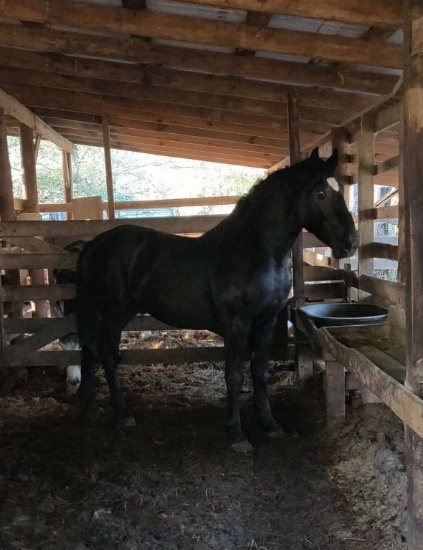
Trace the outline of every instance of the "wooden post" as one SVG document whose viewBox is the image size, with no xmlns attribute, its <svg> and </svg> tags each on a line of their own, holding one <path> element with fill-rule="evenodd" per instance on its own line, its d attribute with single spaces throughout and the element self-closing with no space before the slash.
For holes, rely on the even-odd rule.
<svg viewBox="0 0 423 550">
<path fill-rule="evenodd" d="M 64 199 L 66 204 L 71 204 L 73 195 L 72 174 L 71 153 L 64 151 L 62 151 L 62 166 L 64 186 Z M 72 212 L 68 211 L 66 214 L 67 220 L 72 220 L 73 218 Z"/>
<path fill-rule="evenodd" d="M 303 238 L 301 232 L 295 242 L 292 250 L 293 264 L 293 275 L 294 303 L 295 307 L 301 307 L 304 303 L 304 280 L 303 257 Z M 297 101 L 288 93 L 288 123 L 289 135 L 290 163 L 291 165 L 301 160 L 299 129 Z"/>
<path fill-rule="evenodd" d="M 4 111 L 0 108 L 0 215 L 1 221 L 11 221 L 15 219 L 14 203 L 13 196 L 13 185 L 7 139 L 7 129 Z M 18 270 L 10 270 L 5 273 L 13 284 L 19 285 L 20 279 Z M 22 311 L 22 305 L 14 301 L 13 308 L 14 315 L 21 315 Z M 0 322 L 2 327 L 2 332 L 4 332 L 3 321 L 3 314 L 1 314 Z"/>
<path fill-rule="evenodd" d="M 14 220 L 15 218 L 13 195 L 13 186 L 7 140 L 7 129 L 4 111 L 0 108 L 0 213 L 1 221 L 7 221 Z"/>
<path fill-rule="evenodd" d="M 335 177 L 341 186 L 346 204 L 349 205 L 349 194 L 350 190 L 349 186 L 348 169 L 348 165 L 349 145 L 350 139 L 348 131 L 342 127 L 332 129 L 332 150 L 337 149 L 339 157 L 338 165 L 335 173 Z M 333 257 L 332 254 L 331 265 L 335 268 L 340 268 L 340 260 Z"/>
<path fill-rule="evenodd" d="M 325 383 L 326 409 L 326 416 L 328 428 L 331 430 L 338 429 L 340 425 L 344 422 L 345 416 L 345 404 L 346 382 L 345 369 L 343 365 L 336 361 L 334 359 L 328 352 L 324 351 L 323 356 L 325 363 L 324 379 Z"/>
<path fill-rule="evenodd" d="M 110 220 L 115 219 L 115 207 L 114 203 L 113 180 L 111 158 L 109 127 L 107 118 L 102 118 L 103 137 L 105 158 L 106 176 L 107 191 L 108 201 L 108 216 Z"/>
<path fill-rule="evenodd" d="M 398 198 L 398 258 L 397 281 L 402 284 L 406 284 L 406 264 L 405 221 L 404 206 L 405 202 L 404 193 L 404 125 L 403 109 L 401 107 L 400 118 L 399 145 L 399 175 Z M 402 308 L 406 308 L 405 302 L 399 304 Z"/>
<path fill-rule="evenodd" d="M 26 194 L 25 211 L 32 214 L 39 214 L 40 210 L 39 205 L 37 181 L 36 168 L 36 148 L 32 128 L 21 123 L 20 128 L 21 160 L 22 164 L 24 185 L 26 190 Z M 35 285 L 46 284 L 46 275 L 43 269 L 29 270 L 29 275 L 31 280 L 31 284 Z M 35 308 L 34 317 L 49 317 L 49 306 L 48 301 L 44 300 L 35 302 Z"/>
<path fill-rule="evenodd" d="M 358 195 L 359 217 L 359 227 L 360 245 L 358 251 L 359 262 L 358 267 L 359 275 L 365 275 L 374 276 L 374 258 L 364 255 L 363 251 L 363 247 L 368 244 L 374 242 L 374 221 L 365 217 L 365 211 L 374 207 L 374 176 L 375 154 L 375 144 L 374 117 L 371 115 L 364 115 L 361 121 L 361 132 L 358 139 Z"/>
<path fill-rule="evenodd" d="M 293 291 L 295 308 L 301 307 L 304 303 L 305 299 L 304 290 L 304 271 L 303 248 L 303 237 L 301 232 L 296 240 L 292 249 Z M 289 133 L 290 163 L 291 165 L 301 160 L 300 141 L 298 112 L 296 99 L 290 94 L 288 94 L 288 127 Z M 295 357 L 296 371 L 298 380 L 304 380 L 310 377 L 313 373 L 313 363 L 306 352 L 303 334 L 295 327 L 294 331 L 295 347 Z"/>
<path fill-rule="evenodd" d="M 39 213 L 39 206 L 37 182 L 36 169 L 35 145 L 33 135 L 33 130 L 22 123 L 20 129 L 21 163 L 22 161 L 23 177 L 24 184 L 26 191 L 25 211 L 32 213 Z"/>
<path fill-rule="evenodd" d="M 421 397 L 423 396 L 423 310 L 422 306 L 423 286 L 423 218 L 422 214 L 423 202 L 423 69 L 423 3 L 419 0 L 404 0 L 404 86 L 403 109 L 403 172 L 406 281 L 406 331 L 407 335 L 406 348 L 406 386 Z M 418 550 L 422 549 L 423 532 L 423 440 L 406 426 L 405 431 L 406 435 L 408 466 L 407 513 L 407 542 L 409 550 Z"/>
</svg>

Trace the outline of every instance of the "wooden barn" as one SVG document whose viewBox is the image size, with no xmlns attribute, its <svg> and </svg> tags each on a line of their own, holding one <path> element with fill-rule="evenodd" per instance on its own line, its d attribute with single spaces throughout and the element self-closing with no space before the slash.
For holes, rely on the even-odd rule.
<svg viewBox="0 0 423 550">
<path fill-rule="evenodd" d="M 77 257 L 62 246 L 78 239 L 89 238 L 129 220 L 116 219 L 116 211 L 180 206 L 236 204 L 237 196 L 121 202 L 114 200 L 112 149 L 266 169 L 270 173 L 308 157 L 317 146 L 323 159 L 339 150 L 337 178 L 358 228 L 360 240 L 357 257 L 338 261 L 318 238 L 304 230 L 292 249 L 293 289 L 287 308 L 281 313 L 275 334 L 272 360 L 282 362 L 295 361 L 296 384 L 304 388 L 320 368 L 324 373 L 326 423 L 312 437 L 329 438 L 345 428 L 346 396 L 358 390 L 363 403 L 373 402 L 378 411 L 392 411 L 404 429 L 403 461 L 406 477 L 405 527 L 398 539 L 389 528 L 380 539 L 371 524 L 357 534 L 334 503 L 330 480 L 320 481 L 321 507 L 303 486 L 290 509 L 280 504 L 288 495 L 275 496 L 276 477 L 261 486 L 256 478 L 265 466 L 269 448 L 257 452 L 255 463 L 227 455 L 215 442 L 199 457 L 193 445 L 179 441 L 171 413 L 158 418 L 170 427 L 162 442 L 160 433 L 140 434 L 136 444 L 154 449 L 154 458 L 125 439 L 117 445 L 111 424 L 103 420 L 103 437 L 96 439 L 94 425 L 82 436 L 75 423 L 62 432 L 74 405 L 53 406 L 40 429 L 35 412 L 19 429 L 9 409 L 0 403 L 0 440 L 5 446 L 0 472 L 0 511 L 8 510 L 0 534 L 0 548 L 128 549 L 132 548 L 231 549 L 423 549 L 423 186 L 423 2 L 416 0 L 331 0 L 317 1 L 255 0 L 1 0 L 0 7 L 0 268 L 4 276 L 0 288 L 0 330 L 1 382 L 27 366 L 38 372 L 47 367 L 79 363 L 79 353 L 50 345 L 74 329 L 74 316 L 52 318 L 50 304 L 75 297 L 74 284 L 53 284 L 53 269 L 75 269 Z M 157 369 L 164 376 L 163 365 L 219 364 L 225 358 L 222 344 L 150 349 L 123 349 L 122 363 Z M 297 309 L 312 302 L 373 304 L 386 308 L 388 315 L 385 324 L 356 327 L 320 327 Z M 77 145 L 103 147 L 108 200 L 102 203 L 100 197 L 74 198 L 72 186 L 72 153 Z M 52 141 L 63 153 L 63 204 L 40 204 L 37 187 L 37 154 L 40 140 Z M 209 230 L 224 218 L 216 215 L 136 218 L 130 223 L 194 237 Z M 282 459 L 272 447 L 272 476 L 277 476 L 279 460 L 300 471 L 298 480 L 317 473 L 313 461 L 301 463 L 299 443 L 290 443 Z M 7 136 L 19 136 L 26 199 L 14 197 Z M 144 314 L 133 319 L 126 331 L 173 331 L 172 327 Z M 232 468 L 252 479 L 243 496 L 234 493 L 230 503 Z M 42 221 L 42 213 L 65 212 L 66 221 Z M 104 486 L 123 470 L 119 496 L 115 485 L 108 493 Z M 200 429 L 187 411 L 183 417 L 195 439 Z M 188 494 L 194 478 L 196 492 L 185 509 L 179 495 Z M 151 465 L 152 477 L 146 479 L 138 462 Z M 202 527 L 192 527 L 196 511 L 202 509 Z M 212 471 L 207 462 L 215 452 L 221 462 Z M 267 524 L 246 519 L 269 513 Z M 383 474 L 388 485 L 398 479 L 388 469 Z M 287 317 L 295 323 L 295 336 L 288 336 Z M 212 424 L 220 409 L 214 402 L 210 416 Z M 102 462 L 101 453 L 114 455 L 109 465 Z M 185 477 L 176 483 L 175 463 Z M 35 517 L 24 508 L 25 493 Z M 91 503 L 87 485 L 98 496 Z M 35 390 L 26 399 L 39 403 Z M 53 454 L 43 464 L 43 449 Z M 166 498 L 155 500 L 157 491 L 166 492 Z M 85 535 L 70 534 L 74 525 Z M 155 409 L 148 400 L 143 413 Z M 23 305 L 34 302 L 30 315 Z M 166 536 L 177 523 L 177 534 Z M 79 452 L 93 446 L 86 457 Z M 289 487 L 289 470 L 283 482 Z M 24 489 L 28 479 L 34 489 Z"/>
</svg>

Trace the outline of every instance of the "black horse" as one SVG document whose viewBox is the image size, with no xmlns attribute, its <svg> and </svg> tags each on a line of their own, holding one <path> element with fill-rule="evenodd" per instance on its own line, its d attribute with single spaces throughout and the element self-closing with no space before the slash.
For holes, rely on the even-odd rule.
<svg viewBox="0 0 423 550">
<path fill-rule="evenodd" d="M 189 238 L 131 225 L 121 226 L 102 233 L 84 247 L 79 259 L 77 270 L 77 328 L 82 350 L 82 375 L 80 394 L 87 404 L 95 397 L 95 362 L 100 359 L 104 367 L 113 406 L 121 422 L 133 422 L 116 375 L 121 332 L 126 323 L 138 313 L 147 313 L 175 327 L 210 330 L 224 336 L 227 392 L 227 429 L 234 449 L 247 450 L 250 445 L 243 436 L 239 412 L 239 399 L 244 377 L 244 359 L 250 356 L 255 406 L 264 431 L 273 437 L 284 433 L 271 414 L 266 388 L 266 374 L 270 346 L 277 316 L 286 302 L 291 286 L 289 263 L 290 250 L 298 234 L 305 228 L 331 247 L 336 258 L 351 256 L 357 247 L 358 238 L 352 218 L 336 183 L 332 178 L 338 159 L 337 151 L 326 161 L 320 159 L 316 148 L 308 159 L 273 173 L 257 184 L 238 203 L 233 212 L 214 228 L 197 238 Z"/>
</svg>

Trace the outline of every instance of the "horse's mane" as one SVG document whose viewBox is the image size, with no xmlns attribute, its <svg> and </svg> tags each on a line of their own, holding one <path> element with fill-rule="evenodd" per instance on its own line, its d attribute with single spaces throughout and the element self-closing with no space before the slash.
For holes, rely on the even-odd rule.
<svg viewBox="0 0 423 550">
<path fill-rule="evenodd" d="M 256 208 L 260 208 L 263 199 L 268 199 L 273 190 L 278 192 L 285 191 L 287 196 L 294 195 L 298 185 L 302 183 L 303 178 L 299 177 L 304 173 L 304 165 L 309 162 L 309 158 L 299 163 L 275 171 L 263 178 L 258 179 L 248 192 L 248 193 L 241 197 L 238 202 L 232 213 L 235 216 L 242 216 L 246 214 L 251 210 Z"/>
</svg>

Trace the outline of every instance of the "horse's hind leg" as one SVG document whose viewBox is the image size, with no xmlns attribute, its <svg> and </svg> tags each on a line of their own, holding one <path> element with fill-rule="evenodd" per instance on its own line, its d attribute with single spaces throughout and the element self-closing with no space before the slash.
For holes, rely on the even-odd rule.
<svg viewBox="0 0 423 550">
<path fill-rule="evenodd" d="M 126 403 L 124 395 L 117 373 L 117 369 L 120 359 L 119 346 L 122 328 L 127 323 L 120 320 L 111 319 L 107 321 L 103 321 L 99 345 L 99 351 L 109 389 L 111 404 L 116 413 L 117 419 L 119 424 L 126 427 L 135 425 L 135 421 Z"/>
<path fill-rule="evenodd" d="M 81 350 L 81 381 L 78 390 L 78 394 L 86 406 L 87 410 L 93 407 L 95 400 L 96 387 L 95 376 L 95 355 L 93 351 L 90 347 L 85 347 L 83 346 Z"/>
<path fill-rule="evenodd" d="M 233 322 L 229 328 L 225 331 L 225 379 L 227 387 L 227 411 L 226 426 L 231 442 L 232 448 L 236 451 L 247 452 L 252 450 L 252 446 L 245 437 L 242 430 L 240 416 L 240 395 L 244 379 L 244 365 L 246 350 L 248 329 L 240 322 Z"/>
<path fill-rule="evenodd" d="M 251 343 L 253 355 L 250 368 L 253 385 L 254 399 L 254 403 L 257 415 L 262 426 L 266 433 L 273 438 L 282 437 L 286 434 L 272 415 L 267 393 L 267 373 L 270 348 L 273 336 L 273 331 L 275 323 L 270 321 L 260 325 L 254 329 L 251 335 Z"/>
</svg>

